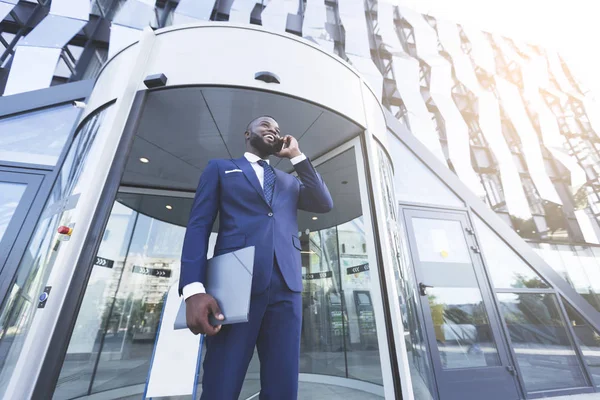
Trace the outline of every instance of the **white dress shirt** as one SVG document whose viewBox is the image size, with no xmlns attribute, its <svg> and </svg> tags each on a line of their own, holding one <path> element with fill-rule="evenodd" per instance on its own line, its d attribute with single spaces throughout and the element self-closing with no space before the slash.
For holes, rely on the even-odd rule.
<svg viewBox="0 0 600 400">
<path fill-rule="evenodd" d="M 257 164 L 260 159 L 257 155 L 247 152 L 243 156 L 248 160 L 256 174 L 260 184 L 264 189 L 264 169 L 261 165 Z M 205 293 L 205 288 L 201 282 L 193 282 L 183 287 L 183 296 L 185 300 L 193 295 L 201 293 Z M 298 156 L 291 159 L 290 160 L 293 166 L 307 159 L 303 153 Z M 265 162 L 269 163 L 268 158 Z"/>
</svg>

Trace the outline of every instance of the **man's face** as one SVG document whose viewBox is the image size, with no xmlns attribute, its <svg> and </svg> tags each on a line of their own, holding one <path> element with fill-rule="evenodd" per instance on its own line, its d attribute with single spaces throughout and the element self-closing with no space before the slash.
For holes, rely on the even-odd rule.
<svg viewBox="0 0 600 400">
<path fill-rule="evenodd" d="M 255 121 L 250 128 L 249 133 L 249 141 L 252 146 L 263 154 L 266 155 L 271 155 L 280 151 L 281 147 L 281 141 L 279 125 L 274 119 L 268 117 L 264 117 Z"/>
</svg>

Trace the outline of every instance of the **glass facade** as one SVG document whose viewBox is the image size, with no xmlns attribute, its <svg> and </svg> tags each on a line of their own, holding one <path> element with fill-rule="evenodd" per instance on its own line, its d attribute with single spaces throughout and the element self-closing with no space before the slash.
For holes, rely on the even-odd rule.
<svg viewBox="0 0 600 400">
<path fill-rule="evenodd" d="M 381 178 L 380 187 L 384 201 L 385 220 L 390 242 L 390 249 L 394 252 L 392 257 L 396 286 L 399 291 L 398 296 L 401 309 L 400 311 L 405 335 L 405 343 L 411 376 L 412 388 L 416 399 L 421 400 L 433 399 L 433 395 L 436 391 L 428 348 L 422 326 L 421 315 L 419 309 L 419 295 L 414 281 L 410 254 L 405 235 L 401 234 L 403 230 L 403 222 L 398 216 L 396 196 L 396 187 L 393 179 L 394 175 L 391 162 L 383 148 L 379 145 L 377 155 L 378 167 Z"/>
<path fill-rule="evenodd" d="M 600 257 L 600 248 L 588 246 L 577 246 L 557 244 L 541 243 L 530 243 L 535 251 L 579 293 L 583 297 L 597 310 L 600 311 Z"/>
<path fill-rule="evenodd" d="M 595 385 L 600 388 L 600 334 L 589 325 L 585 320 L 568 302 L 563 299 L 569 322 L 571 325 L 583 355 L 584 361 L 587 365 Z"/>
<path fill-rule="evenodd" d="M 14 214 L 25 191 L 27 186 L 26 184 L 7 182 L 2 182 L 0 179 L 0 243 Z"/>
<path fill-rule="evenodd" d="M 30 323 L 36 310 L 37 300 L 51 271 L 55 266 L 56 254 L 61 244 L 57 230 L 60 225 L 68 226 L 70 222 L 71 210 L 75 207 L 81 190 L 82 176 L 94 172 L 86 162 L 92 150 L 101 122 L 110 109 L 108 108 L 91 117 L 79 130 L 70 149 L 32 237 L 17 269 L 17 276 L 0 310 L 0 381 L 0 396 L 3 394 L 20 354 L 24 339 L 28 332 Z"/>
<path fill-rule="evenodd" d="M 21 114 L 0 119 L 0 160 L 4 161 L 37 164 L 52 166 L 56 164 L 75 122 L 80 110 L 71 104 L 67 104 Z"/>
<path fill-rule="evenodd" d="M 530 293 L 497 293 L 500 304 L 501 312 L 509 332 L 515 354 L 528 392 L 534 392 L 558 389 L 583 387 L 588 385 L 557 302 L 556 295 L 549 293 L 538 294 Z"/>
</svg>

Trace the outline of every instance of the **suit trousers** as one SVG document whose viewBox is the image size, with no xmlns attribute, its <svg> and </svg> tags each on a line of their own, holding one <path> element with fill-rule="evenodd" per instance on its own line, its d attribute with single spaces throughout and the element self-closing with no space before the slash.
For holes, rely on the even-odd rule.
<svg viewBox="0 0 600 400">
<path fill-rule="evenodd" d="M 219 333 L 205 339 L 207 348 L 203 366 L 204 370 L 201 400 L 238 400 L 247 370 L 256 346 L 260 362 L 260 377 L 261 387 L 259 400 L 297 400 L 298 389 L 300 341 L 302 318 L 302 293 L 290 291 L 275 260 L 269 287 L 262 293 L 252 296 L 248 322 L 228 325 L 224 325 Z"/>
</svg>

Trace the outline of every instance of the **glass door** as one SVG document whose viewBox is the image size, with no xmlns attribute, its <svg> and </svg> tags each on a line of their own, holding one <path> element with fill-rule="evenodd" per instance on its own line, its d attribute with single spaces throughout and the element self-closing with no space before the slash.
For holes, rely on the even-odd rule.
<svg viewBox="0 0 600 400">
<path fill-rule="evenodd" d="M 433 360 L 434 372 L 441 400 L 460 400 L 473 399 L 502 400 L 519 399 L 519 395 L 512 365 L 509 361 L 491 296 L 487 287 L 478 248 L 474 239 L 472 230 L 464 213 L 405 209 L 404 213 L 412 258 L 420 296 L 425 326 Z"/>
<path fill-rule="evenodd" d="M 13 273 L 5 273 L 4 268 L 4 264 L 20 230 L 37 192 L 40 184 L 43 178 L 41 175 L 27 174 L 0 171 L 0 274 L 2 277 L 1 282 L 7 279 L 12 279 Z M 0 303 L 2 300 L 2 292 L 0 289 Z"/>
</svg>

